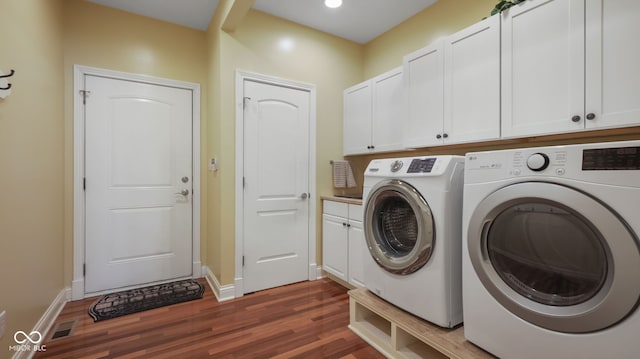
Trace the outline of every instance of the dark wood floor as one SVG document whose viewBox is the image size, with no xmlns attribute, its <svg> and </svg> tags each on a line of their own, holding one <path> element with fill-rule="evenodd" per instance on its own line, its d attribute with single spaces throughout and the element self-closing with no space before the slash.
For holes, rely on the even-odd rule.
<svg viewBox="0 0 640 359">
<path fill-rule="evenodd" d="M 36 358 L 276 358 L 385 358 L 348 329 L 349 311 L 347 289 L 328 279 L 314 280 L 258 292 L 230 301 L 218 303 L 207 284 L 203 299 L 156 309 L 95 323 L 87 313 L 88 308 L 97 298 L 92 298 L 68 303 L 54 324 L 77 321 L 70 337 L 46 341 L 46 352 L 37 353 Z"/>
</svg>

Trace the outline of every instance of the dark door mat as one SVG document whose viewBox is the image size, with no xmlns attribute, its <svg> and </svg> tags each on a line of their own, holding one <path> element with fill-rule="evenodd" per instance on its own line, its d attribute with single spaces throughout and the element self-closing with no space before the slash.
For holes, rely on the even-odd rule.
<svg viewBox="0 0 640 359">
<path fill-rule="evenodd" d="M 184 280 L 114 293 L 103 296 L 90 306 L 88 314 L 94 319 L 94 322 L 152 309 L 202 298 L 204 291 L 204 286 L 200 283 L 191 279 L 189 280 Z"/>
</svg>

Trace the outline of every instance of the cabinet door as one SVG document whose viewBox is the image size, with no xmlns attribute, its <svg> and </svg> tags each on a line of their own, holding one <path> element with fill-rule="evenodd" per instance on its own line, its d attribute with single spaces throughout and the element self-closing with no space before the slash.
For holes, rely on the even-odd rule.
<svg viewBox="0 0 640 359">
<path fill-rule="evenodd" d="M 586 118 L 586 128 L 601 128 L 640 124 L 640 41 L 638 37 L 640 33 L 640 0 L 618 0 L 614 1 L 596 0 L 586 0 L 586 100 L 585 113 L 594 115 L 593 119 Z"/>
<path fill-rule="evenodd" d="M 344 126 L 344 135 L 343 151 L 345 155 L 361 154 L 371 152 L 371 144 L 372 96 L 371 81 L 367 81 L 347 89 L 344 92 L 343 116 Z"/>
<path fill-rule="evenodd" d="M 443 135 L 445 144 L 497 139 L 500 137 L 500 16 L 492 16 L 445 39 L 444 65 L 445 71 L 444 84 L 444 120 Z"/>
<path fill-rule="evenodd" d="M 364 269 L 365 261 L 364 263 L 365 256 L 369 255 L 367 247 L 366 247 L 362 222 L 356 221 L 351 221 L 350 224 L 348 238 L 348 251 L 349 255 L 348 268 L 348 273 L 349 283 L 353 285 L 363 287 L 365 286 L 364 279 Z"/>
<path fill-rule="evenodd" d="M 348 281 L 347 273 L 348 269 L 348 243 L 347 219 L 324 214 L 323 217 L 323 226 L 322 228 L 323 234 L 322 238 L 323 242 L 323 269 L 328 272 L 343 280 Z"/>
<path fill-rule="evenodd" d="M 444 106 L 443 98 L 444 84 L 444 50 L 443 41 L 439 41 L 433 44 L 403 57 L 403 69 L 407 103 L 407 110 L 405 127 L 404 146 L 408 148 L 442 145 L 443 112 Z"/>
<path fill-rule="evenodd" d="M 514 137 L 579 130 L 584 128 L 584 32 L 584 0 L 529 0 L 503 12 L 502 37 L 502 137 Z M 581 116 L 575 122 L 571 119 L 575 116 Z"/>
<path fill-rule="evenodd" d="M 406 101 L 403 95 L 403 85 L 402 68 L 399 67 L 391 71 L 387 72 L 372 79 L 373 93 L 372 134 L 372 138 L 373 152 L 386 152 L 402 149 L 402 143 L 405 106 Z"/>
</svg>

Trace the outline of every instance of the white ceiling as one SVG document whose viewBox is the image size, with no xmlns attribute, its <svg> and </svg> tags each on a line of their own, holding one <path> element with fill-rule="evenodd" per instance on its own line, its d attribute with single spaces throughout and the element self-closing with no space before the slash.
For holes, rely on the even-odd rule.
<svg viewBox="0 0 640 359">
<path fill-rule="evenodd" d="M 254 5 L 255 9 L 344 38 L 360 43 L 366 43 L 424 9 L 437 0 L 343 0 L 343 5 L 336 9 L 331 9 L 324 6 L 324 0 L 256 0 Z"/>
<path fill-rule="evenodd" d="M 91 2 L 137 14 L 201 30 L 206 30 L 218 4 L 219 0 L 86 0 Z"/>
<path fill-rule="evenodd" d="M 343 6 L 337 9 L 330 9 L 325 7 L 322 0 L 256 0 L 253 7 L 258 10 L 325 32 L 359 43 L 366 43 L 424 9 L 438 0 L 343 0 Z M 86 0 L 99 4 L 189 27 L 200 30 L 206 30 L 220 0 Z"/>
</svg>

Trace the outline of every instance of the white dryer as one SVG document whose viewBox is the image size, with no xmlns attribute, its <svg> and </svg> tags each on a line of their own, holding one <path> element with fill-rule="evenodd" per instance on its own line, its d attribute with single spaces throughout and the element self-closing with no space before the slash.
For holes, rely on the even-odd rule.
<svg viewBox="0 0 640 359">
<path fill-rule="evenodd" d="M 370 256 L 366 256 L 364 280 L 368 289 L 388 302 L 421 318 L 443 327 L 452 327 L 462 322 L 461 267 L 461 223 L 464 156 L 434 156 L 372 160 L 366 169 L 363 192 L 365 237 Z"/>
<path fill-rule="evenodd" d="M 617 142 L 470 153 L 466 154 L 463 221 L 463 255 L 464 331 L 467 339 L 499 357 L 507 359 L 572 358 L 605 358 L 628 359 L 640 357 L 640 313 L 637 309 L 640 297 L 640 141 Z"/>
</svg>

